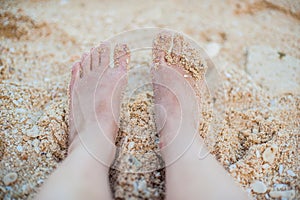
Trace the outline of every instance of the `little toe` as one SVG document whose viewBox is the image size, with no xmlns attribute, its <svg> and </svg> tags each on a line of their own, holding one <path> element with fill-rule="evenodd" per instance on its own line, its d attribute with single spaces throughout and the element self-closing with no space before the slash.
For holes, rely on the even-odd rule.
<svg viewBox="0 0 300 200">
<path fill-rule="evenodd" d="M 69 92 L 71 93 L 73 89 L 75 82 L 75 80 L 79 78 L 80 74 L 80 62 L 75 62 L 72 67 L 71 78 L 70 84 L 69 87 Z"/>
</svg>

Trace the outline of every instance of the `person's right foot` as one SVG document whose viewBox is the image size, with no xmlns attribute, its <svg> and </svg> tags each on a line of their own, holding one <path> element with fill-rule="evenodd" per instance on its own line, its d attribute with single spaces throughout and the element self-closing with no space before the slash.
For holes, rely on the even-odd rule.
<svg viewBox="0 0 300 200">
<path fill-rule="evenodd" d="M 161 138 L 161 150 L 166 166 L 166 199 L 170 199 L 174 200 L 179 199 L 247 199 L 246 194 L 235 184 L 233 179 L 215 159 L 211 154 L 201 159 L 199 157 L 200 150 L 206 149 L 203 141 L 198 132 L 198 124 L 201 117 L 200 113 L 201 109 L 200 105 L 201 99 L 200 93 L 205 89 L 203 79 L 206 65 L 201 57 L 201 52 L 192 47 L 191 43 L 187 42 L 181 35 L 175 34 L 174 36 L 168 32 L 162 32 L 155 38 L 153 46 L 153 58 L 154 66 L 152 70 L 155 104 L 160 104 L 154 108 L 164 108 L 165 114 L 159 110 L 155 110 L 157 124 L 165 119 L 166 121 L 160 132 Z"/>
<path fill-rule="evenodd" d="M 197 128 L 200 117 L 200 106 L 199 108 L 200 96 L 199 92 L 202 86 L 202 81 L 204 74 L 206 65 L 199 52 L 192 48 L 189 43 L 184 40 L 183 36 L 179 35 L 180 34 L 173 35 L 169 32 L 161 32 L 155 39 L 153 45 L 153 58 L 154 66 L 152 70 L 155 103 L 156 113 L 156 121 L 159 127 L 161 127 L 160 122 L 165 121 L 160 132 L 161 137 L 160 141 L 163 155 L 167 153 L 168 155 L 165 159 L 166 164 L 169 164 L 179 158 L 189 146 L 192 142 L 194 138 L 198 133 Z M 157 109 L 163 109 L 163 112 Z"/>
</svg>

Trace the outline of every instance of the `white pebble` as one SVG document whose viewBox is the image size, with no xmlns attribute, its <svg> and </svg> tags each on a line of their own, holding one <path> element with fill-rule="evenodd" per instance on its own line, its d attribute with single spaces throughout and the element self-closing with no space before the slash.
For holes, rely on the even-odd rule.
<svg viewBox="0 0 300 200">
<path fill-rule="evenodd" d="M 287 174 L 290 176 L 295 177 L 297 175 L 291 170 L 287 170 Z"/>
<path fill-rule="evenodd" d="M 13 172 L 6 174 L 3 178 L 3 180 L 2 180 L 5 185 L 9 185 L 13 183 L 17 180 L 18 176 L 17 173 Z"/>
<path fill-rule="evenodd" d="M 273 146 L 269 147 L 264 151 L 262 156 L 264 161 L 266 162 L 273 163 L 273 162 L 275 158 L 276 153 L 278 149 L 279 148 L 275 145 L 271 145 Z"/>
<path fill-rule="evenodd" d="M 268 194 L 272 197 L 275 198 L 284 198 L 291 199 L 295 197 L 295 191 L 293 190 L 288 190 L 284 191 L 272 191 Z"/>
<path fill-rule="evenodd" d="M 17 106 L 19 106 L 19 102 L 16 100 L 11 101 Z"/>
<path fill-rule="evenodd" d="M 256 150 L 256 157 L 259 158 L 260 158 L 260 154 L 259 150 Z"/>
<path fill-rule="evenodd" d="M 20 145 L 17 146 L 17 151 L 22 152 L 23 151 L 23 147 Z"/>
<path fill-rule="evenodd" d="M 39 136 L 40 131 L 39 130 L 38 126 L 34 125 L 32 128 L 27 131 L 27 135 L 30 137 L 35 137 Z"/>
<path fill-rule="evenodd" d="M 263 165 L 262 166 L 263 169 L 267 169 L 271 166 L 269 164 L 265 164 Z"/>
<path fill-rule="evenodd" d="M 233 164 L 229 166 L 229 171 L 231 171 L 237 168 L 236 165 L 237 164 Z"/>
<path fill-rule="evenodd" d="M 258 129 L 257 128 L 253 128 L 252 132 L 253 134 L 257 134 L 258 133 Z"/>
<path fill-rule="evenodd" d="M 145 191 L 147 188 L 147 182 L 145 180 L 141 180 L 138 185 L 139 192 L 140 191 Z"/>
<path fill-rule="evenodd" d="M 12 130 L 13 135 L 14 134 L 18 133 L 18 129 L 16 128 Z"/>
<path fill-rule="evenodd" d="M 265 198 L 268 199 L 270 198 L 268 194 L 265 194 Z"/>
<path fill-rule="evenodd" d="M 15 111 L 17 113 L 26 113 L 28 111 L 26 109 L 22 108 L 16 108 Z"/>
<path fill-rule="evenodd" d="M 206 45 L 206 49 L 208 56 L 212 58 L 218 55 L 219 52 L 221 48 L 221 45 L 219 43 L 211 42 Z"/>
<path fill-rule="evenodd" d="M 283 171 L 283 165 L 279 165 L 279 174 L 281 175 Z"/>
<path fill-rule="evenodd" d="M 257 181 L 254 181 L 251 185 L 252 190 L 256 193 L 265 193 L 267 191 L 267 187 L 266 186 L 263 182 L 259 181 L 255 180 Z"/>
<path fill-rule="evenodd" d="M 128 147 L 129 151 L 130 150 L 134 147 L 135 143 L 136 142 L 129 142 Z"/>
</svg>

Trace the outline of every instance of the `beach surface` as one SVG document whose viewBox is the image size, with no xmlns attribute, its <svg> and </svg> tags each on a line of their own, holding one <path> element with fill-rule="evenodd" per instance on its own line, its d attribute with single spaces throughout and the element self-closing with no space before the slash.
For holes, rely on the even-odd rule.
<svg viewBox="0 0 300 200">
<path fill-rule="evenodd" d="M 143 2 L 134 0 L 124 1 L 43 1 L 32 0 L 28 1 L 1 1 L 0 16 L 0 199 L 33 199 L 46 179 L 67 156 L 68 140 L 68 92 L 72 63 L 80 59 L 82 53 L 97 45 L 116 34 L 134 29 L 151 27 L 168 28 L 184 33 L 195 40 L 211 59 L 214 67 L 206 76 L 208 85 L 213 84 L 211 96 L 205 104 L 213 105 L 213 112 L 203 112 L 199 133 L 204 139 L 209 150 L 236 181 L 242 187 L 255 199 L 300 199 L 300 159 L 299 155 L 300 97 L 300 2 L 291 0 L 252 0 L 247 1 L 231 0 L 191 1 L 185 2 L 176 0 Z M 151 93 L 141 93 L 131 104 L 151 104 Z M 152 111 L 146 107 L 146 113 L 137 111 L 137 115 L 151 115 Z M 161 186 L 157 193 L 162 193 Z M 152 192 L 156 193 L 154 184 Z M 149 122 L 151 128 L 156 127 Z"/>
</svg>

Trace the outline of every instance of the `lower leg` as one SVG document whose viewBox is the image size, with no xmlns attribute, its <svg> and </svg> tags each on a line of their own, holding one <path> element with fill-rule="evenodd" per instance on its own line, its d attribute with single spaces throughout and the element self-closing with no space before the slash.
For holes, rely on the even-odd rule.
<svg viewBox="0 0 300 200">
<path fill-rule="evenodd" d="M 71 200 L 90 199 L 112 199 L 108 181 L 108 168 L 99 162 L 90 154 L 86 150 L 83 145 L 80 145 L 70 152 L 68 156 L 53 174 L 52 174 L 43 187 L 37 198 L 38 199 L 48 200 L 57 199 Z"/>
<path fill-rule="evenodd" d="M 118 110 L 120 105 L 123 86 L 126 85 L 126 71 L 129 58 L 129 53 L 126 45 L 117 45 L 114 50 L 114 58 L 115 67 L 110 67 L 110 48 L 108 43 L 104 43 L 97 47 L 92 49 L 91 52 L 83 55 L 81 61 L 74 64 L 72 71 L 72 76 L 70 86 L 70 111 L 69 115 L 70 137 L 69 155 L 58 168 L 48 179 L 36 199 L 62 199 L 66 200 L 87 199 L 112 199 L 111 193 L 108 180 L 108 173 L 109 167 L 114 157 L 115 147 L 113 143 L 115 134 L 117 130 Z"/>
</svg>

